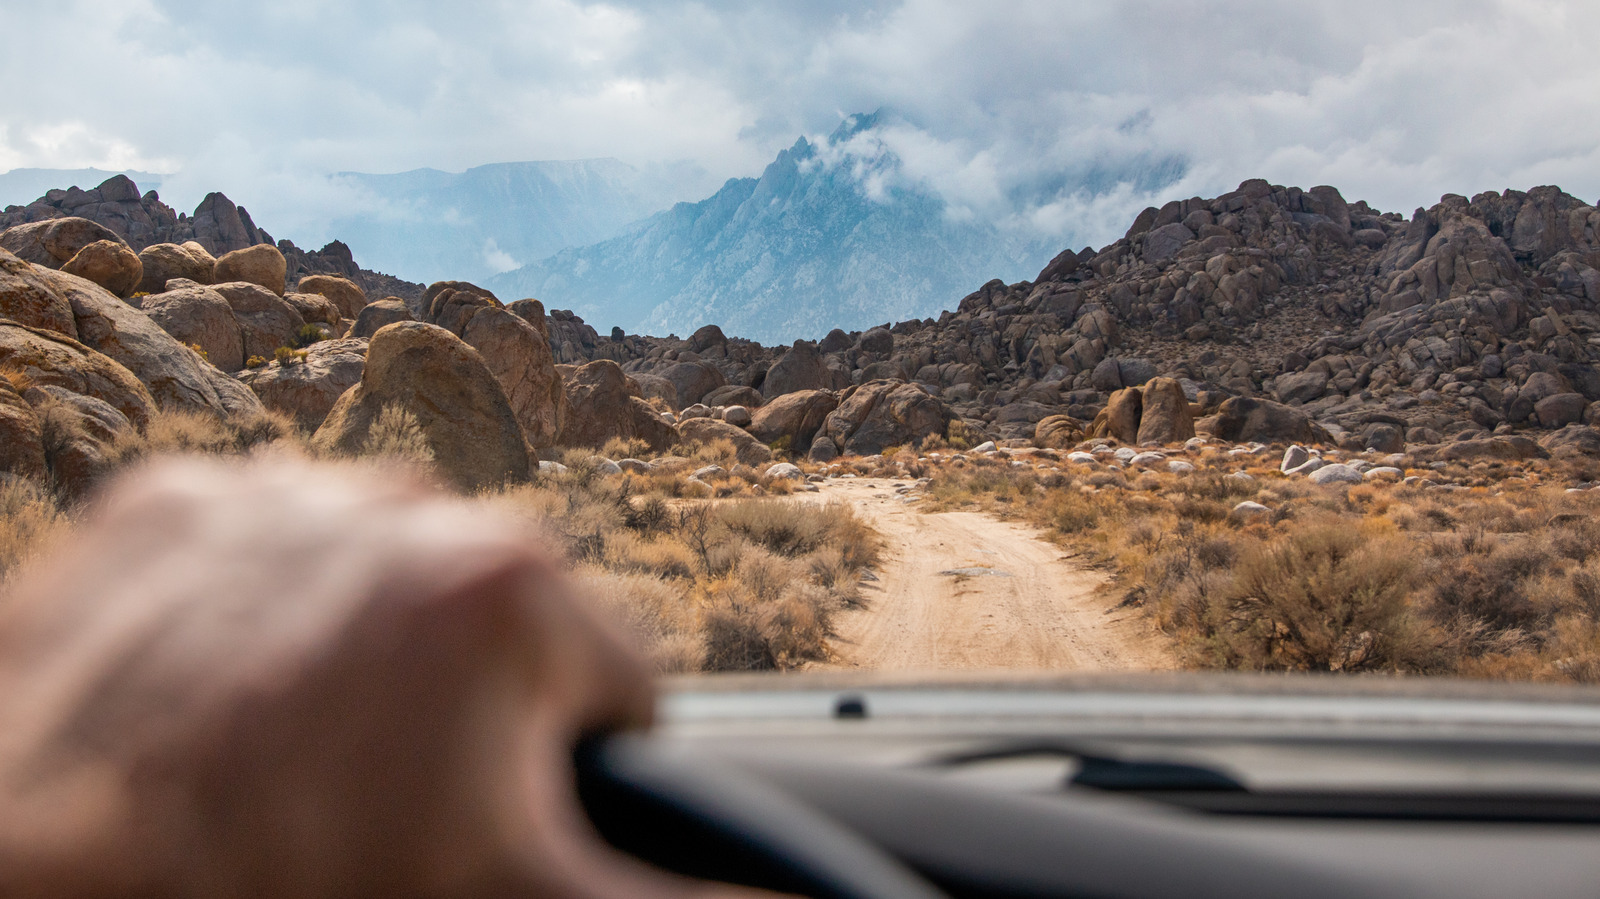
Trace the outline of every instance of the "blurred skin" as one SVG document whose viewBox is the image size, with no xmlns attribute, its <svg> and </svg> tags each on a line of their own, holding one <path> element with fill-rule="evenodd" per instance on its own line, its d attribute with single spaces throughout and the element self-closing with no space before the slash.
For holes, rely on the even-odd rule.
<svg viewBox="0 0 1600 899">
<path fill-rule="evenodd" d="M 170 896 L 442 896 L 659 897 L 735 894 L 653 872 L 600 844 L 575 801 L 569 755 L 583 734 L 648 726 L 653 702 L 648 677 L 637 658 L 569 594 L 565 581 L 525 529 L 483 507 L 435 493 L 405 475 L 281 460 L 238 466 L 196 461 L 166 462 L 118 485 L 72 541 L 13 582 L 0 605 L 0 895 L 15 897 Z"/>
</svg>

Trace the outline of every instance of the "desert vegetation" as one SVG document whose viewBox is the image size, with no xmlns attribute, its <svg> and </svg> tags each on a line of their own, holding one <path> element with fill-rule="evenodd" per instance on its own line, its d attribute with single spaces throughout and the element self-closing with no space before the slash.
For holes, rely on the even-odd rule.
<svg viewBox="0 0 1600 899">
<path fill-rule="evenodd" d="M 736 448 L 725 440 L 685 449 L 686 456 L 657 456 L 644 471 L 623 471 L 594 451 L 568 450 L 546 464 L 531 482 L 480 489 L 473 498 L 527 519 L 547 546 L 567 561 L 582 589 L 627 625 L 662 671 L 782 670 L 826 659 L 833 614 L 860 601 L 858 583 L 879 552 L 877 536 L 845 506 L 785 498 L 794 489 L 789 479 L 769 479 L 736 461 Z M 242 458 L 267 451 L 329 458 L 288 415 L 272 412 L 230 419 L 189 412 L 158 412 L 142 434 L 130 430 L 118 436 L 97 478 L 103 481 L 157 456 L 193 454 Z M 86 507 L 39 481 L 10 476 L 0 483 L 0 579 L 45 549 L 52 538 L 68 535 Z M 414 416 L 398 406 L 382 410 L 356 460 L 374 465 L 430 467 L 434 456 Z M 639 441 L 615 440 L 604 451 L 623 458 L 649 454 Z M 47 427 L 74 428 L 79 420 L 64 415 L 56 426 L 47 414 Z"/>
<path fill-rule="evenodd" d="M 1600 497 L 1589 485 L 1588 459 L 1419 463 L 1357 484 L 1318 485 L 1279 471 L 1280 449 L 1203 446 L 1143 465 L 1119 465 L 1104 453 L 1094 462 L 1073 462 L 1052 451 L 943 460 L 925 488 L 927 510 L 976 508 L 1034 523 L 1053 538 L 1113 572 L 1116 593 L 1107 602 L 1141 607 L 1171 637 L 1187 666 L 1213 669 L 1378 672 L 1583 682 L 1600 681 Z"/>
</svg>

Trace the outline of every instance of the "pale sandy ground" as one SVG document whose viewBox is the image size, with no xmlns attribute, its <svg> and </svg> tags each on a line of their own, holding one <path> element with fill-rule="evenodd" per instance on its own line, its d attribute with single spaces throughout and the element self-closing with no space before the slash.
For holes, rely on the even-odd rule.
<svg viewBox="0 0 1600 899">
<path fill-rule="evenodd" d="M 815 499 L 848 502 L 883 535 L 887 546 L 877 581 L 864 584 L 865 608 L 846 611 L 836 618 L 835 662 L 827 667 L 881 670 L 1023 669 L 1038 670 L 1148 670 L 1174 667 L 1165 640 L 1137 610 L 1106 611 L 1113 602 L 1100 592 L 1108 577 L 1066 558 L 1062 548 L 1043 541 L 1033 529 L 972 512 L 922 514 L 893 491 L 907 482 L 877 479 L 829 479 Z M 939 572 L 962 568 L 987 569 L 1011 575 L 947 575 Z"/>
</svg>

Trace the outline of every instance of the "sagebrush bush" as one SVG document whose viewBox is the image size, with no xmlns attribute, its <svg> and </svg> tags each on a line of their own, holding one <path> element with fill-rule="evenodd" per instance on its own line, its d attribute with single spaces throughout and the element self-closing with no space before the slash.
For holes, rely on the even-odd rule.
<svg viewBox="0 0 1600 899">
<path fill-rule="evenodd" d="M 433 463 L 435 459 L 434 452 L 415 414 L 398 404 L 389 404 L 380 409 L 368 432 L 363 454 L 370 456 L 423 466 Z"/>
<path fill-rule="evenodd" d="M 863 569 L 877 562 L 879 538 L 848 506 L 746 498 L 715 501 L 669 500 L 655 490 L 653 478 L 630 476 L 599 477 L 572 467 L 564 474 L 541 478 L 538 483 L 505 489 L 490 499 L 540 523 L 565 554 L 595 578 L 604 572 L 622 579 L 602 584 L 613 595 L 640 594 L 654 611 L 626 616 L 644 647 L 664 670 L 752 670 L 792 668 L 825 658 L 833 614 L 859 599 L 857 589 Z M 647 589 L 640 578 L 659 586 Z"/>
<path fill-rule="evenodd" d="M 39 485 L 22 478 L 8 476 L 0 478 L 0 581 L 4 580 L 19 566 L 39 554 L 52 539 L 67 532 L 71 520 L 62 510 L 53 494 Z"/>
<path fill-rule="evenodd" d="M 1196 661 L 1203 666 L 1263 670 L 1355 671 L 1366 670 L 1426 671 L 1434 662 L 1423 626 L 1406 603 L 1417 575 L 1415 562 L 1404 542 L 1384 536 L 1371 536 L 1338 521 L 1321 521 L 1300 526 L 1272 541 L 1248 547 L 1221 592 L 1207 599 L 1197 626 L 1199 639 L 1192 649 Z"/>
<path fill-rule="evenodd" d="M 1564 490 L 1548 481 L 1560 467 L 1540 462 L 1434 466 L 1412 473 L 1458 485 L 1448 490 L 1388 481 L 1330 490 L 1278 472 L 1275 466 L 1202 449 L 1192 474 L 1139 471 L 1136 490 L 1128 490 L 1127 472 L 1069 467 L 1056 478 L 1041 476 L 1034 491 L 1020 490 L 1004 469 L 944 466 L 936 473 L 924 504 L 929 509 L 975 508 L 1030 521 L 1083 554 L 1111 565 L 1116 574 L 1112 593 L 1123 603 L 1140 607 L 1173 639 L 1189 665 L 1229 668 L 1453 673 L 1473 677 L 1583 681 L 1600 671 L 1600 658 L 1587 643 L 1600 613 L 1600 493 Z M 1266 505 L 1270 514 L 1234 519 L 1231 508 L 1244 498 Z M 1460 487 L 1469 475 L 1478 486 Z"/>
</svg>

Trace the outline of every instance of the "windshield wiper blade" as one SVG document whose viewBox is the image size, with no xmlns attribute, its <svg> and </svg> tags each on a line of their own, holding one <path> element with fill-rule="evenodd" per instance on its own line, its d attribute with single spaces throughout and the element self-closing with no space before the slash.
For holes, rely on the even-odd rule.
<svg viewBox="0 0 1600 899">
<path fill-rule="evenodd" d="M 951 754 L 937 759 L 934 763 L 941 766 L 952 766 L 1033 756 L 1054 756 L 1073 759 L 1081 763 L 1078 770 L 1068 781 L 1066 785 L 1118 792 L 1170 791 L 1175 792 L 1248 792 L 1248 788 L 1239 780 L 1223 770 L 1210 766 L 1171 760 L 1122 757 L 1100 749 L 1053 740 L 1030 740 L 1004 743 L 974 751 Z"/>
</svg>

